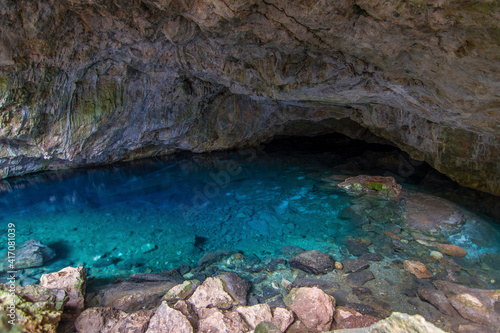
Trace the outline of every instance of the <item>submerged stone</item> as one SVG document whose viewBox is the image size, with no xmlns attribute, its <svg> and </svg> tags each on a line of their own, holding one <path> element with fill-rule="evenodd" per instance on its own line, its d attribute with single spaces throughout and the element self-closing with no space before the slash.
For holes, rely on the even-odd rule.
<svg viewBox="0 0 500 333">
<path fill-rule="evenodd" d="M 342 182 L 338 184 L 338 187 L 342 188 L 350 192 L 357 193 L 362 193 L 366 194 L 379 196 L 387 198 L 399 198 L 402 192 L 402 186 L 396 183 L 395 179 L 391 177 L 374 176 L 360 175 L 361 176 L 351 177 L 346 179 Z"/>
<path fill-rule="evenodd" d="M 15 259 L 13 268 L 6 265 L 9 264 L 8 260 L 7 253 L 3 256 L 0 265 L 0 271 L 15 270 L 42 266 L 45 263 L 55 258 L 56 255 L 54 251 L 37 240 L 31 239 L 17 246 L 15 253 Z"/>
<path fill-rule="evenodd" d="M 325 253 L 315 250 L 307 251 L 301 253 L 289 260 L 289 263 L 291 267 L 299 269 L 312 274 L 325 274 L 331 271 L 335 268 L 335 262 L 330 256 Z"/>
<path fill-rule="evenodd" d="M 449 244 L 443 244 L 437 243 L 436 246 L 439 251 L 449 256 L 454 257 L 464 257 L 467 255 L 467 251 L 460 247 L 455 245 Z"/>
<path fill-rule="evenodd" d="M 433 278 L 433 273 L 429 272 L 426 266 L 420 262 L 415 260 L 405 260 L 404 263 L 404 269 L 410 273 L 416 276 L 417 278 L 422 279 Z"/>
</svg>

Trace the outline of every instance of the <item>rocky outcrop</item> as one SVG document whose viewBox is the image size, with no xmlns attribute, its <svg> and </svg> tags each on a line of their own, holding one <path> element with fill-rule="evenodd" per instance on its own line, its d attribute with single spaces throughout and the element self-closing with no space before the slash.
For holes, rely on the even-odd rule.
<svg viewBox="0 0 500 333">
<path fill-rule="evenodd" d="M 277 135 L 313 135 L 329 132 L 343 133 L 351 137 L 390 141 L 417 159 L 427 161 L 437 169 L 464 185 L 500 195 L 498 94 L 500 83 L 497 79 L 500 49 L 498 3 L 479 1 L 347 1 L 236 1 L 214 0 L 199 2 L 180 0 L 124 1 L 2 1 L 0 41 L 0 176 L 5 177 L 39 170 L 103 163 L 168 153 L 178 150 L 206 151 L 255 145 Z"/>
<path fill-rule="evenodd" d="M 40 279 L 40 285 L 48 289 L 64 290 L 69 298 L 65 305 L 65 310 L 67 310 L 78 313 L 84 310 L 84 301 L 86 285 L 86 271 L 84 267 L 79 267 L 75 268 L 71 267 L 67 267 L 57 272 L 47 274 L 43 274 Z"/>
</svg>

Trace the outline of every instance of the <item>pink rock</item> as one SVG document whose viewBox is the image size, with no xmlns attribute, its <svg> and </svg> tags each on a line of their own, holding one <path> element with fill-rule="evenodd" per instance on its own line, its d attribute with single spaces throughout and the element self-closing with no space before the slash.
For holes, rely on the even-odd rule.
<svg viewBox="0 0 500 333">
<path fill-rule="evenodd" d="M 227 332 L 236 333 L 245 333 L 251 330 L 239 313 L 235 311 L 222 312 L 221 310 L 214 308 L 206 309 L 208 308 L 202 308 L 199 312 L 200 319 L 198 323 L 198 333 L 223 333 Z"/>
<path fill-rule="evenodd" d="M 114 333 L 118 332 L 141 333 L 145 333 L 148 327 L 148 324 L 154 312 L 150 310 L 143 310 L 133 313 L 129 313 L 108 307 L 95 307 L 85 310 L 80 314 L 75 323 L 75 327 L 79 333 Z"/>
<path fill-rule="evenodd" d="M 426 266 L 420 262 L 415 260 L 405 260 L 404 263 L 404 269 L 414 275 L 418 278 L 420 279 L 424 279 L 433 277 L 433 273 L 429 272 Z"/>
<path fill-rule="evenodd" d="M 209 277 L 197 288 L 193 294 L 187 301 L 197 312 L 203 308 L 215 308 L 228 309 L 236 303 L 233 299 L 224 289 L 224 285 L 222 279 Z"/>
<path fill-rule="evenodd" d="M 249 326 L 253 329 L 261 322 L 265 321 L 270 322 L 272 319 L 272 314 L 269 305 L 265 304 L 258 304 L 251 306 L 237 306 L 236 310 L 244 319 Z"/>
<path fill-rule="evenodd" d="M 151 319 L 146 333 L 193 333 L 193 328 L 191 324 L 187 318 L 179 311 L 169 307 L 166 302 L 162 302 L 161 306 L 157 310 L 154 315 Z"/>
<path fill-rule="evenodd" d="M 271 322 L 283 332 L 285 332 L 289 326 L 293 323 L 294 319 L 294 317 L 293 312 L 287 309 L 279 307 L 273 309 L 273 317 Z"/>
<path fill-rule="evenodd" d="M 453 257 L 464 257 L 467 255 L 467 251 L 464 249 L 458 246 L 450 244 L 436 244 L 437 248 L 440 252 Z"/>
<path fill-rule="evenodd" d="M 65 306 L 65 311 L 68 310 L 74 312 L 81 312 L 84 308 L 84 300 L 86 285 L 86 271 L 84 267 L 79 267 L 75 268 L 71 267 L 67 267 L 57 272 L 47 274 L 43 274 L 40 279 L 40 285 L 48 289 L 58 289 L 63 290 L 67 293 L 68 301 Z"/>
<path fill-rule="evenodd" d="M 285 299 L 286 304 L 308 328 L 320 330 L 329 330 L 332 324 L 335 307 L 335 299 L 325 293 L 320 289 L 316 287 L 308 288 L 307 286 L 302 288 L 296 288 L 292 289 Z"/>
</svg>

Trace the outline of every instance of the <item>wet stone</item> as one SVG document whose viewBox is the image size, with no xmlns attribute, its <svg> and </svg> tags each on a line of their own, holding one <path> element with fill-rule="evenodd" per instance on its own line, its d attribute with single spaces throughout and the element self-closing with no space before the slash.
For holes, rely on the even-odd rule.
<svg viewBox="0 0 500 333">
<path fill-rule="evenodd" d="M 364 285 L 367 282 L 374 279 L 375 278 L 372 272 L 368 270 L 365 270 L 353 273 L 352 273 L 347 276 L 346 281 L 353 285 L 360 287 Z"/>
<path fill-rule="evenodd" d="M 301 253 L 305 251 L 305 250 L 299 247 L 294 246 L 290 245 L 284 245 L 280 250 L 281 254 L 287 258 L 292 258 Z"/>
<path fill-rule="evenodd" d="M 379 253 L 366 253 L 357 259 L 368 261 L 380 261 L 384 259 L 384 256 Z"/>
<path fill-rule="evenodd" d="M 360 271 L 369 267 L 369 264 L 365 261 L 361 259 L 347 259 L 342 262 L 343 266 L 343 271 L 346 273 L 352 273 Z"/>
<path fill-rule="evenodd" d="M 360 300 L 362 300 L 373 297 L 373 293 L 372 292 L 369 288 L 363 287 L 358 287 L 356 288 L 352 288 L 352 294 L 356 295 Z"/>
<path fill-rule="evenodd" d="M 300 254 L 289 260 L 289 263 L 291 267 L 299 269 L 312 274 L 325 274 L 335 269 L 335 263 L 329 255 L 323 252 L 315 250 L 310 251 L 305 251 Z"/>
<path fill-rule="evenodd" d="M 250 288 L 250 285 L 248 281 L 243 279 L 236 274 L 231 272 L 223 272 L 215 276 L 220 279 L 224 282 L 224 288 L 229 294 L 233 299 L 241 305 L 247 305 L 247 295 Z"/>
<path fill-rule="evenodd" d="M 315 286 L 323 290 L 330 289 L 340 289 L 340 288 L 339 284 L 330 280 L 326 280 L 309 278 L 298 278 L 291 284 L 291 288 L 309 287 L 313 287 Z"/>
<path fill-rule="evenodd" d="M 419 296 L 424 300 L 428 302 L 434 306 L 442 313 L 446 315 L 453 316 L 458 315 L 458 314 L 442 291 L 435 289 L 426 288 L 424 289 L 419 289 L 418 292 Z"/>
<path fill-rule="evenodd" d="M 358 257 L 361 256 L 366 253 L 369 252 L 368 246 L 366 244 L 356 241 L 352 239 L 348 239 L 344 242 L 347 248 L 351 254 Z"/>
</svg>

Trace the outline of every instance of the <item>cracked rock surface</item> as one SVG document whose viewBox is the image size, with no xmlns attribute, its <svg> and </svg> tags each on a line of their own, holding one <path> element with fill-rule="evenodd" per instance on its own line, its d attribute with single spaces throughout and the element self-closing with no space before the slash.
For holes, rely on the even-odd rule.
<svg viewBox="0 0 500 333">
<path fill-rule="evenodd" d="M 499 108 L 500 31 L 498 2 L 472 1 L 354 1 L 212 0 L 195 2 L 191 0 L 105 1 L 74 0 L 60 1 L 18 1 L 0 0 L 0 176 L 5 177 L 43 170 L 98 164 L 187 150 L 199 152 L 256 145 L 278 135 L 315 135 L 330 132 L 339 132 L 354 138 L 391 142 L 417 159 L 424 160 L 462 185 L 500 195 Z"/>
</svg>

